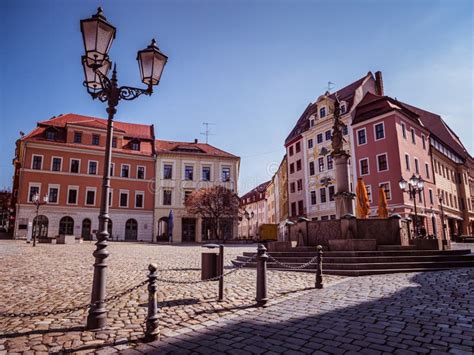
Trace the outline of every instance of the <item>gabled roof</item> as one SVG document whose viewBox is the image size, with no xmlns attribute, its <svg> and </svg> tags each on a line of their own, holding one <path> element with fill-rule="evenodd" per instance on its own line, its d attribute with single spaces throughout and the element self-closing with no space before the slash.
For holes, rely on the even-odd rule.
<svg viewBox="0 0 474 355">
<path fill-rule="evenodd" d="M 238 159 L 240 158 L 230 153 L 226 152 L 211 145 L 210 144 L 193 142 L 182 142 L 174 141 L 156 140 L 155 145 L 157 154 L 163 153 L 178 154 L 192 154 L 212 156 L 230 158 L 234 158 Z"/>
<path fill-rule="evenodd" d="M 347 101 L 347 111 L 351 110 L 356 89 L 361 86 L 368 77 L 372 77 L 372 73 L 368 72 L 365 76 L 348 85 L 337 91 L 327 96 L 331 99 L 336 100 L 336 94 L 340 101 Z M 313 114 L 317 111 L 317 102 L 313 103 L 309 103 L 305 110 L 296 123 L 294 127 L 290 133 L 285 140 L 285 146 L 302 133 L 309 129 L 308 117 Z"/>
<path fill-rule="evenodd" d="M 246 204 L 245 200 L 249 198 L 251 199 L 251 202 L 262 200 L 265 198 L 265 194 L 267 186 L 271 183 L 271 179 L 259 185 L 245 194 L 240 198 L 242 204 Z M 263 194 L 263 197 L 260 197 L 260 194 Z"/>
<path fill-rule="evenodd" d="M 356 109 L 355 115 L 352 122 L 353 125 L 370 119 L 392 111 L 397 111 L 401 113 L 418 125 L 423 125 L 419 119 L 419 115 L 415 112 L 409 109 L 402 103 L 388 96 L 381 96 L 368 92 L 357 106 Z"/>
</svg>

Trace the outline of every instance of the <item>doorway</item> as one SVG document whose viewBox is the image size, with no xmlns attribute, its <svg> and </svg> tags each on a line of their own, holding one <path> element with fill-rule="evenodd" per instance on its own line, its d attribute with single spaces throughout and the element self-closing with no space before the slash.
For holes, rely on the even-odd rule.
<svg viewBox="0 0 474 355">
<path fill-rule="evenodd" d="M 195 242 L 196 226 L 196 219 L 194 218 L 182 218 L 182 242 Z"/>
<path fill-rule="evenodd" d="M 91 220 L 86 218 L 86 219 L 83 220 L 82 225 L 82 229 L 81 236 L 83 240 L 91 240 Z"/>
<path fill-rule="evenodd" d="M 137 221 L 133 219 L 128 219 L 125 226 L 125 240 L 130 241 L 136 241 L 137 239 L 137 230 L 138 225 Z"/>
</svg>

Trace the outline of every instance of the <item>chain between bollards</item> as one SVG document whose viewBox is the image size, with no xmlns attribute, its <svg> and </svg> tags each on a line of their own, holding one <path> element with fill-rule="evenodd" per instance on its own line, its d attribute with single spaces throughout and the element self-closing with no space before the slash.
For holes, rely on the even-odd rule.
<svg viewBox="0 0 474 355">
<path fill-rule="evenodd" d="M 268 300 L 267 295 L 267 291 L 266 272 L 267 268 L 266 264 L 268 259 L 267 250 L 263 244 L 259 244 L 257 250 L 257 276 L 256 281 L 257 285 L 256 294 L 256 301 L 258 306 L 261 307 L 265 305 Z"/>
<path fill-rule="evenodd" d="M 148 276 L 148 311 L 146 323 L 146 328 L 144 341 L 147 342 L 158 340 L 160 335 L 159 326 L 158 312 L 157 297 L 157 271 L 158 267 L 157 264 L 151 263 L 148 268 L 150 272 Z"/>
<path fill-rule="evenodd" d="M 317 258 L 316 275 L 315 288 L 318 289 L 322 289 L 323 287 L 323 283 L 322 266 L 322 262 L 323 250 L 322 252 L 323 247 L 320 245 L 316 246 L 317 252 Z"/>
</svg>

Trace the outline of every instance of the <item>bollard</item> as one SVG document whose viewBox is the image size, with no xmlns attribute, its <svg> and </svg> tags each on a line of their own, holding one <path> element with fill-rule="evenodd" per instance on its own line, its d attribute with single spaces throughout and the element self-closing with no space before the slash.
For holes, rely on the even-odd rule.
<svg viewBox="0 0 474 355">
<path fill-rule="evenodd" d="M 267 294 L 266 271 L 267 267 L 266 265 L 268 257 L 266 253 L 266 248 L 263 244 L 259 244 L 257 250 L 257 274 L 256 283 L 257 281 L 256 297 L 257 305 L 260 307 L 265 305 L 268 301 Z"/>
<path fill-rule="evenodd" d="M 151 263 L 148 268 L 150 272 L 148 276 L 148 290 L 149 294 L 148 299 L 148 313 L 146 323 L 145 341 L 148 342 L 158 340 L 160 334 L 158 326 L 159 326 L 158 314 L 157 297 L 157 264 Z"/>
<path fill-rule="evenodd" d="M 222 245 L 219 245 L 219 273 L 220 277 L 219 282 L 219 288 L 218 301 L 221 302 L 224 300 L 224 250 L 224 245 L 220 244 Z"/>
<path fill-rule="evenodd" d="M 317 260 L 316 273 L 316 277 L 315 288 L 317 289 L 321 289 L 323 288 L 323 284 L 322 265 L 322 260 L 323 250 L 322 252 L 323 247 L 319 244 L 316 249 L 317 249 Z"/>
</svg>

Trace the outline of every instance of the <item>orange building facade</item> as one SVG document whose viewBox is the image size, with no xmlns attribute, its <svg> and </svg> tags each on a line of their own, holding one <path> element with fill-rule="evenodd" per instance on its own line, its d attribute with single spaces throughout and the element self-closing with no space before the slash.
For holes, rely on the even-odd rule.
<svg viewBox="0 0 474 355">
<path fill-rule="evenodd" d="M 37 226 L 36 235 L 51 238 L 61 234 L 75 235 L 86 240 L 92 239 L 98 228 L 98 218 L 101 199 L 102 179 L 106 138 L 106 120 L 73 114 L 67 114 L 39 122 L 37 128 L 18 140 L 14 162 L 13 194 L 15 214 L 14 238 L 27 238 L 33 226 Z M 153 213 L 154 207 L 153 188 L 155 176 L 155 161 L 154 126 L 118 122 L 114 122 L 114 132 L 111 177 L 111 196 L 110 209 L 111 227 L 109 231 L 113 240 L 126 240 L 153 241 Z M 39 218 L 35 222 L 36 208 L 32 198 L 37 192 L 42 199 L 47 194 L 49 202 L 39 208 Z"/>
</svg>

